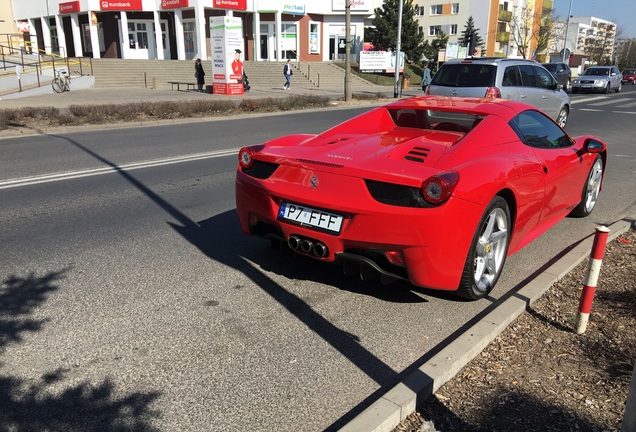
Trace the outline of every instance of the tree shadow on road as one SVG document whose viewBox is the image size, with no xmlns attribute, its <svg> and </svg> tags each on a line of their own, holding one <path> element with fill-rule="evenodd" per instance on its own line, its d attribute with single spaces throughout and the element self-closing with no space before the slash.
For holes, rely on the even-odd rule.
<svg viewBox="0 0 636 432">
<path fill-rule="evenodd" d="M 2 356 L 10 346 L 25 343 L 30 334 L 41 331 L 50 320 L 33 318 L 34 311 L 39 308 L 58 290 L 69 269 L 51 272 L 39 277 L 34 272 L 25 277 L 11 275 L 4 280 L 0 289 L 0 432 L 43 431 L 114 431 L 118 432 L 155 431 L 148 421 L 159 415 L 148 407 L 160 396 L 157 392 L 143 393 L 137 391 L 121 398 L 112 382 L 107 379 L 96 385 L 88 382 L 70 386 L 65 383 L 72 371 L 65 368 L 60 368 L 40 376 L 26 379 L 6 373 Z"/>
</svg>

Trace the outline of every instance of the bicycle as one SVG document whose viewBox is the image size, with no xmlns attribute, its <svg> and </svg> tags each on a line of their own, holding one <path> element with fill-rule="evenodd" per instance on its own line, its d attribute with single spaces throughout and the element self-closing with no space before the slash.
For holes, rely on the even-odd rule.
<svg viewBox="0 0 636 432">
<path fill-rule="evenodd" d="M 52 86 L 53 90 L 57 93 L 61 93 L 65 91 L 70 91 L 70 77 L 66 70 L 58 70 L 52 82 Z"/>
</svg>

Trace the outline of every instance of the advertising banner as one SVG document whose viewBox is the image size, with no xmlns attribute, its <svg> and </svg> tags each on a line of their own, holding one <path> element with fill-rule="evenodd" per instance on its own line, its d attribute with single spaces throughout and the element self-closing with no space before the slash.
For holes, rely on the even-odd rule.
<svg viewBox="0 0 636 432">
<path fill-rule="evenodd" d="M 243 72 L 242 55 L 242 51 L 244 44 L 242 26 L 242 21 L 241 17 L 214 16 L 210 18 L 210 33 L 212 48 L 213 93 L 217 94 L 240 95 L 244 92 L 242 80 Z"/>
<path fill-rule="evenodd" d="M 359 67 L 361 72 L 388 73 L 395 73 L 396 53 L 387 51 L 362 51 L 360 54 L 360 60 Z M 404 53 L 400 52 L 400 73 L 404 72 Z"/>
<path fill-rule="evenodd" d="M 350 11 L 366 11 L 373 10 L 372 4 L 372 0 L 350 0 Z M 345 11 L 346 5 L 345 0 L 332 0 L 332 11 Z"/>
</svg>

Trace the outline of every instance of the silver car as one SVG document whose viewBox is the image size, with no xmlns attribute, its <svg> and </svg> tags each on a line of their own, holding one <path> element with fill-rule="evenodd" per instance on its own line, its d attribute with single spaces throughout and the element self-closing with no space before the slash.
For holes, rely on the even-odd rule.
<svg viewBox="0 0 636 432">
<path fill-rule="evenodd" d="M 554 119 L 562 128 L 566 125 L 570 109 L 570 99 L 568 95 L 557 82 L 553 75 L 538 62 L 531 60 L 499 58 L 488 58 L 481 57 L 445 61 L 433 78 L 431 84 L 427 87 L 426 94 L 467 97 L 487 97 L 508 99 L 526 103 L 535 106 Z"/>
<path fill-rule="evenodd" d="M 583 74 L 576 78 L 572 83 L 572 93 L 584 92 L 599 92 L 608 93 L 612 90 L 618 93 L 622 88 L 622 75 L 616 66 L 591 66 L 585 70 Z"/>
</svg>

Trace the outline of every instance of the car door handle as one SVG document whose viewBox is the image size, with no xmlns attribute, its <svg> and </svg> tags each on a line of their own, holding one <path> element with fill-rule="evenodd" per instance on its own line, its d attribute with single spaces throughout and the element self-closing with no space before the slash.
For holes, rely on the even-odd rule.
<svg viewBox="0 0 636 432">
<path fill-rule="evenodd" d="M 523 99 L 527 98 L 527 95 L 523 94 L 520 94 L 520 98 Z"/>
<path fill-rule="evenodd" d="M 543 95 L 542 94 L 542 99 L 547 99 L 547 96 Z"/>
<path fill-rule="evenodd" d="M 548 167 L 544 165 L 543 168 L 544 173 L 547 174 L 548 172 Z"/>
</svg>

